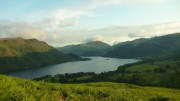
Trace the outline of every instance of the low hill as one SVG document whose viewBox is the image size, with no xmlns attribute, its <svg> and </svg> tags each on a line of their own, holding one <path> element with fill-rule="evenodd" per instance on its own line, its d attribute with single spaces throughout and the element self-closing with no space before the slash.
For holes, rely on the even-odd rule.
<svg viewBox="0 0 180 101">
<path fill-rule="evenodd" d="M 113 46 L 109 52 L 107 52 L 105 56 L 109 57 L 124 58 L 134 58 L 145 57 L 149 57 L 164 56 L 173 55 L 173 53 L 180 53 L 180 33 L 175 33 L 177 34 L 171 34 L 163 36 L 156 37 L 148 39 L 139 39 L 132 41 L 125 42 L 117 44 L 118 45 Z"/>
<path fill-rule="evenodd" d="M 73 45 L 66 46 L 58 48 L 58 50 L 66 53 L 72 53 L 82 56 L 102 56 L 110 47 L 111 46 L 103 42 L 97 41 L 93 41 L 95 42 L 89 42 L 85 44 Z"/>
<path fill-rule="evenodd" d="M 172 101 L 180 101 L 180 90 L 178 89 L 159 88 L 157 87 L 143 87 L 129 84 L 117 83 L 104 82 L 100 83 L 75 84 L 55 84 L 42 82 L 38 82 L 27 80 L 23 80 L 18 78 L 0 75 L 0 96 L 1 94 L 0 99 L 3 101 Z"/>
<path fill-rule="evenodd" d="M 0 73 L 10 72 L 13 71 L 17 71 L 19 70 L 32 68 L 45 66 L 59 63 L 81 59 L 80 57 L 75 57 L 77 58 L 71 57 L 71 56 L 58 51 L 53 47 L 49 45 L 42 41 L 39 41 L 35 39 L 31 39 L 15 38 L 3 38 L 5 39 L 0 39 Z"/>
</svg>

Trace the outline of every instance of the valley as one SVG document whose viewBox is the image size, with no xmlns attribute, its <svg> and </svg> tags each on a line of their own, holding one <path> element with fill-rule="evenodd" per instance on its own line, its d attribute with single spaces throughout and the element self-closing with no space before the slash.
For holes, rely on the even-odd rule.
<svg viewBox="0 0 180 101">
<path fill-rule="evenodd" d="M 179 95 L 180 81 L 180 67 L 179 38 L 180 40 L 179 33 L 147 39 L 139 39 L 129 42 L 121 43 L 113 46 L 109 46 L 100 52 L 97 48 L 103 48 L 95 44 L 103 45 L 98 42 L 92 42 L 90 46 L 97 50 L 90 51 L 90 55 L 88 49 L 83 50 L 83 54 L 76 53 L 71 47 L 68 51 L 57 49 L 43 42 L 33 39 L 1 39 L 0 43 L 1 49 L 1 62 L 2 66 L 0 70 L 7 75 L 7 71 L 15 71 L 10 73 L 10 76 L 0 75 L 1 88 L 0 89 L 1 99 L 6 100 L 45 100 L 73 100 L 77 100 L 81 101 L 88 100 L 107 100 L 120 101 L 118 100 L 127 101 L 137 100 L 150 101 L 169 101 L 173 100 L 177 101 L 180 99 Z M 154 51 L 147 49 L 146 46 L 150 47 L 150 46 L 154 47 Z M 77 55 L 86 56 L 92 55 L 94 57 L 81 57 Z M 93 53 L 98 50 L 101 54 L 95 54 Z M 167 39 L 169 43 L 164 44 Z M 136 58 L 134 59 L 126 59 L 128 58 Z M 79 48 L 79 53 L 82 48 Z M 159 50 L 155 48 L 159 47 Z M 25 79 L 19 79 L 24 77 Z M 30 79 L 32 80 L 24 80 L 26 79 Z M 120 59 L 121 57 L 125 59 Z M 18 77 L 11 77 L 16 76 Z"/>
<path fill-rule="evenodd" d="M 180 15 L 180 0 L 0 0 L 0 101 L 180 101 Z"/>
</svg>

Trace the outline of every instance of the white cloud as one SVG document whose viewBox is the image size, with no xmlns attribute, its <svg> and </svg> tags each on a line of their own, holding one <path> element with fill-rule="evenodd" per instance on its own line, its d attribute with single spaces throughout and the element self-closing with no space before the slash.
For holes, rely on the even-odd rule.
<svg viewBox="0 0 180 101">
<path fill-rule="evenodd" d="M 79 22 L 79 18 L 82 17 L 92 17 L 96 16 L 94 14 L 90 12 L 86 12 L 85 10 L 81 10 L 77 9 L 76 10 L 66 9 L 57 9 L 59 10 L 55 10 L 52 14 L 51 12 L 51 16 L 48 18 L 46 18 L 38 22 L 35 22 L 35 24 L 37 24 L 42 27 L 46 27 L 48 29 L 52 30 L 61 28 L 68 27 L 78 26 L 80 24 Z"/>
<path fill-rule="evenodd" d="M 60 8 L 49 14 L 52 15 L 48 18 L 47 18 L 40 22 L 42 26 L 46 26 L 50 28 L 68 27 L 75 26 L 79 25 L 79 18 L 84 17 L 94 17 L 98 15 L 96 14 L 95 14 L 91 11 L 93 10 L 97 8 L 98 8 L 111 5 L 119 4 L 122 1 L 120 0 L 92 0 L 88 3 L 80 6 L 81 7 L 76 7 L 75 9 L 61 8 Z"/>
<path fill-rule="evenodd" d="M 78 26 L 79 25 L 79 21 L 75 19 L 71 19 L 61 20 L 49 18 L 50 19 L 43 19 L 42 21 L 34 23 L 35 24 L 36 24 L 41 27 L 51 30 L 61 28 L 67 27 Z"/>
<path fill-rule="evenodd" d="M 137 30 L 135 30 L 129 34 L 129 37 L 132 38 L 136 38 L 147 37 L 151 37 L 164 35 L 173 33 L 180 32 L 180 22 L 170 22 L 172 23 L 157 24 L 151 25 L 141 26 L 133 27 Z"/>
<path fill-rule="evenodd" d="M 54 16 L 55 14 L 55 19 L 62 20 L 69 19 L 78 18 L 82 16 L 90 16 L 92 15 L 88 12 L 86 12 L 82 10 L 77 10 L 63 9 L 59 9 L 55 12 Z"/>
<path fill-rule="evenodd" d="M 27 23 L 16 22 L 6 21 L 4 19 L 3 23 L 0 24 L 0 33 L 4 33 L 5 35 L 3 37 L 7 36 L 8 37 L 16 37 L 31 38 L 36 38 L 43 37 L 44 33 L 45 33 L 44 29 L 36 27 L 34 27 L 34 26 Z"/>
<path fill-rule="evenodd" d="M 139 38 L 148 38 L 156 36 L 160 36 L 180 32 L 180 22 L 170 22 L 172 23 L 155 24 L 150 25 L 134 26 L 122 26 L 110 27 L 102 29 L 93 30 L 91 31 L 87 31 L 86 34 L 92 35 L 96 36 L 95 35 L 103 36 L 104 37 L 100 40 L 106 42 L 112 45 L 113 44 L 118 43 L 116 42 L 121 42 L 133 40 Z"/>
<path fill-rule="evenodd" d="M 58 43 L 61 39 L 60 35 L 53 33 L 48 32 L 45 27 L 43 27 L 39 25 L 34 25 L 34 23 L 17 22 L 10 21 L 6 20 L 1 20 L 1 22 L 4 22 L 0 24 L 0 37 L 5 37 L 3 38 L 7 37 L 14 38 L 19 37 L 26 38 L 30 39 L 28 38 L 35 38 L 39 40 L 45 41 L 52 44 L 54 43 Z"/>
<path fill-rule="evenodd" d="M 103 41 L 108 43 L 112 45 L 113 44 L 119 42 L 121 42 L 135 39 L 145 37 L 151 37 L 164 35 L 173 33 L 180 32 L 180 22 L 173 22 L 169 23 L 157 24 L 138 26 L 123 26 L 109 27 L 100 29 L 92 30 L 82 30 L 84 29 L 75 30 L 67 28 L 68 29 L 59 28 L 53 30 L 49 30 L 47 27 L 43 27 L 40 25 L 32 23 L 15 22 L 11 21 L 1 20 L 0 27 L 0 37 L 15 37 L 32 38 L 36 38 L 40 40 L 45 41 L 50 44 L 52 45 L 59 46 L 65 44 L 80 43 L 86 41 Z"/>
<path fill-rule="evenodd" d="M 39 16 L 44 15 L 42 16 L 47 16 L 47 18 L 45 18 L 41 21 L 37 22 L 35 25 L 37 24 L 47 28 L 51 30 L 52 30 L 64 27 L 69 27 L 76 26 L 80 25 L 79 18 L 84 17 L 89 17 L 102 16 L 98 14 L 94 14 L 94 12 L 93 11 L 99 8 L 101 8 L 109 6 L 115 6 L 113 5 L 120 6 L 126 4 L 132 4 L 138 6 L 136 5 L 153 4 L 157 4 L 161 3 L 161 4 L 166 2 L 168 0 L 90 0 L 90 1 L 84 4 L 82 4 L 77 7 L 76 6 L 69 8 L 59 8 L 51 12 L 47 11 L 48 15 L 47 14 L 43 14 L 39 12 L 37 13 L 29 15 L 31 16 L 35 15 L 38 16 L 38 13 L 40 13 Z"/>
</svg>

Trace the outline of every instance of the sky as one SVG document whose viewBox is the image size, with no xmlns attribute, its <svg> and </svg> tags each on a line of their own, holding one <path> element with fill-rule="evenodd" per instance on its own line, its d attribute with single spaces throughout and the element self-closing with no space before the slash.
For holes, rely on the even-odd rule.
<svg viewBox="0 0 180 101">
<path fill-rule="evenodd" d="M 91 41 L 102 41 L 108 43 L 112 45 L 121 42 L 133 40 L 139 38 L 147 38 L 159 36 L 174 33 L 180 32 L 180 0 L 0 0 L 0 38 L 12 38 L 21 37 L 26 39 L 35 38 L 39 40 L 44 41 L 53 46 L 58 47 L 66 45 L 73 44 L 85 43 Z"/>
</svg>

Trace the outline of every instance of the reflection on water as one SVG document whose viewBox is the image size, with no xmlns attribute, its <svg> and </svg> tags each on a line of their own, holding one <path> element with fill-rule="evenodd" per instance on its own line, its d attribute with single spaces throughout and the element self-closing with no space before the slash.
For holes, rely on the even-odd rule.
<svg viewBox="0 0 180 101">
<path fill-rule="evenodd" d="M 19 77 L 27 79 L 30 79 L 39 77 L 47 75 L 51 75 L 60 74 L 68 73 L 85 72 L 93 72 L 98 73 L 106 71 L 111 71 L 116 70 L 118 66 L 130 63 L 133 63 L 138 61 L 140 60 L 132 59 L 121 59 L 113 58 L 95 57 L 87 57 L 92 59 L 93 60 L 85 61 L 80 61 L 70 62 L 54 65 L 49 66 L 36 69 L 25 70 L 23 71 L 18 72 L 10 73 L 10 75 Z"/>
</svg>

